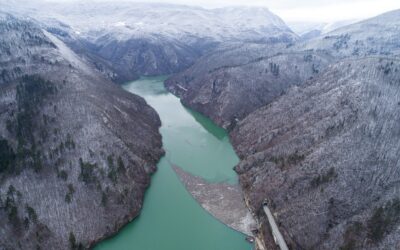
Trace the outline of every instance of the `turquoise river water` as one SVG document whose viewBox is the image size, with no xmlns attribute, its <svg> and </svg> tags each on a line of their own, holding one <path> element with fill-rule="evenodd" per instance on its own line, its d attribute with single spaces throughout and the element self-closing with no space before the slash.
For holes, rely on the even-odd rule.
<svg viewBox="0 0 400 250">
<path fill-rule="evenodd" d="M 153 175 L 151 185 L 146 193 L 142 213 L 113 237 L 102 242 L 96 246 L 95 250 L 251 250 L 252 246 L 246 242 L 244 235 L 229 228 L 208 214 L 192 197 L 186 190 L 171 167 L 171 164 L 177 165 L 186 171 L 212 182 L 222 182 L 237 183 L 237 177 L 232 168 L 237 164 L 238 159 L 230 143 L 226 131 L 216 125 L 206 117 L 183 106 L 177 97 L 166 91 L 163 83 L 166 77 L 146 77 L 124 85 L 123 89 L 143 97 L 159 114 L 162 122 L 161 133 L 163 137 L 163 144 L 166 154 L 159 162 L 157 172 Z"/>
</svg>

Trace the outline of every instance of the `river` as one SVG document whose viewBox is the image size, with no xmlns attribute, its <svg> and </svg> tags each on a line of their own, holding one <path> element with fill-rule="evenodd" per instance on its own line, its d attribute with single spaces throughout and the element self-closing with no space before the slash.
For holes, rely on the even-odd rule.
<svg viewBox="0 0 400 250">
<path fill-rule="evenodd" d="M 147 77 L 123 85 L 123 89 L 143 97 L 159 114 L 162 122 L 161 133 L 163 137 L 163 144 L 166 154 L 159 162 L 157 172 L 153 175 L 151 185 L 146 193 L 142 211 L 139 217 L 132 221 L 113 237 L 102 242 L 96 246 L 95 250 L 249 250 L 253 247 L 246 242 L 244 235 L 229 228 L 208 214 L 191 196 L 186 190 L 171 167 L 171 165 L 176 165 L 188 172 L 201 177 L 211 182 L 222 182 L 237 183 L 237 177 L 232 168 L 239 161 L 230 143 L 226 131 L 216 125 L 206 117 L 183 106 L 177 97 L 166 91 L 163 84 L 165 77 Z"/>
</svg>

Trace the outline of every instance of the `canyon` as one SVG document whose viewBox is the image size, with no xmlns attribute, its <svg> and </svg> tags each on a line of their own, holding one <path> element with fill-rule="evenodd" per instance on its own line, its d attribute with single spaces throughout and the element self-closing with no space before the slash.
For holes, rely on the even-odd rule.
<svg viewBox="0 0 400 250">
<path fill-rule="evenodd" d="M 175 170 L 186 188 L 209 212 L 234 228 L 250 233 L 256 229 L 255 237 L 268 249 L 277 249 L 262 207 L 266 201 L 290 249 L 396 249 L 400 247 L 400 211 L 398 154 L 400 149 L 398 127 L 400 68 L 400 11 L 396 10 L 362 21 L 347 23 L 329 32 L 317 32 L 307 35 L 296 34 L 281 19 L 266 8 L 248 7 L 230 7 L 214 9 L 169 4 L 121 3 L 78 4 L 7 1 L 0 1 L 0 70 L 0 218 L 6 222 L 0 229 L 0 249 L 76 249 L 93 247 L 98 242 L 113 235 L 140 214 L 145 194 L 158 163 L 166 169 L 162 174 L 176 174 L 170 169 L 175 160 L 182 161 Z M 150 101 L 138 96 L 142 92 L 126 91 L 116 84 L 158 75 L 168 75 L 164 82 L 166 90 L 174 94 L 203 128 L 220 131 L 202 117 L 206 116 L 228 132 L 210 132 L 220 140 L 230 140 L 239 159 L 234 160 L 234 152 L 229 151 L 230 159 L 225 168 L 234 167 L 239 179 L 239 188 L 211 174 L 186 158 L 174 158 L 167 163 L 162 157 L 174 139 L 162 129 L 173 128 L 172 120 L 162 117 L 162 105 L 155 111 Z M 219 210 L 215 199 L 218 188 L 229 190 L 231 196 L 243 198 L 239 207 L 243 218 L 249 217 L 243 210 L 245 203 L 256 222 L 248 229 Z M 211 152 L 197 149 L 198 157 L 210 158 L 214 163 L 198 161 L 210 167 L 220 159 Z M 229 180 L 235 182 L 234 173 L 223 172 Z M 215 193 L 206 191 L 207 181 Z M 163 89 L 156 93 L 163 97 L 167 95 Z M 237 235 L 230 232 L 234 243 Z M 210 220 L 212 227 L 219 226 Z"/>
</svg>

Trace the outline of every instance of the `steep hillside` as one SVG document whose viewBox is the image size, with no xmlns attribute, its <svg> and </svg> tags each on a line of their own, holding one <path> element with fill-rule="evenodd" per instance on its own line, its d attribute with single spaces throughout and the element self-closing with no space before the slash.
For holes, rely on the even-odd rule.
<svg viewBox="0 0 400 250">
<path fill-rule="evenodd" d="M 321 36 L 313 40 L 304 42 L 276 44 L 224 46 L 202 57 L 191 67 L 183 72 L 173 76 L 166 82 L 167 88 L 182 99 L 183 103 L 205 114 L 224 127 L 228 128 L 235 124 L 234 120 L 240 120 L 256 109 L 269 103 L 279 96 L 290 86 L 302 84 L 311 77 L 315 77 L 330 64 L 349 57 L 362 57 L 372 55 L 398 55 L 400 51 L 399 29 L 400 11 L 393 11 L 365 21 L 347 26 Z"/>
<path fill-rule="evenodd" d="M 255 47 L 241 46 L 222 49 L 218 53 L 204 56 L 194 65 L 187 70 L 170 78 L 166 83 L 167 89 L 181 97 L 183 103 L 205 114 L 221 125 L 231 129 L 231 139 L 242 161 L 236 168 L 240 178 L 240 182 L 253 209 L 264 224 L 262 232 L 268 248 L 276 248 L 261 207 L 264 198 L 268 201 L 286 240 L 293 249 L 397 249 L 400 243 L 398 226 L 400 215 L 397 156 L 399 148 L 397 107 L 399 103 L 400 63 L 398 59 L 400 42 L 398 38 L 400 11 L 393 11 L 365 21 L 347 26 L 321 36 L 309 42 L 300 42 L 279 47 L 275 46 Z"/>
<path fill-rule="evenodd" d="M 264 222 L 265 238 L 269 244 L 271 239 L 268 233 L 268 225 L 260 209 L 263 200 L 267 199 L 286 238 L 291 244 L 293 249 L 398 249 L 400 233 L 399 226 L 400 211 L 398 154 L 400 149 L 400 136 L 398 126 L 400 119 L 398 115 L 400 90 L 400 61 L 395 58 L 372 58 L 345 60 L 328 67 L 326 71 L 313 80 L 307 82 L 305 87 L 294 87 L 288 93 L 269 105 L 259 109 L 238 123 L 231 135 L 237 152 L 242 160 L 236 169 L 240 177 L 240 182 L 254 210 Z"/>
<path fill-rule="evenodd" d="M 54 36 L 40 28 L 35 22 L 19 19 L 0 12 L 0 90 L 0 219 L 2 223 L 0 230 L 0 249 L 77 249 L 89 246 L 103 238 L 111 235 L 139 214 L 145 190 L 149 184 L 151 175 L 155 170 L 155 165 L 162 153 L 161 144 L 161 135 L 157 132 L 161 122 L 154 110 L 148 106 L 142 98 L 127 93 L 107 80 L 83 61 Z"/>
<path fill-rule="evenodd" d="M 229 65 L 211 70 L 205 74 L 201 74 L 202 70 L 196 73 L 197 67 L 194 67 L 169 79 L 166 83 L 166 87 L 172 92 L 180 96 L 183 103 L 206 115 L 212 119 L 218 124 L 226 128 L 234 126 L 237 121 L 243 118 L 256 109 L 269 103 L 282 94 L 291 86 L 296 85 L 300 85 L 306 80 L 313 77 L 326 67 L 330 61 L 330 57 L 324 55 L 315 54 L 307 52 L 282 54 L 281 52 L 274 56 L 257 58 L 246 63 L 232 66 Z"/>
</svg>

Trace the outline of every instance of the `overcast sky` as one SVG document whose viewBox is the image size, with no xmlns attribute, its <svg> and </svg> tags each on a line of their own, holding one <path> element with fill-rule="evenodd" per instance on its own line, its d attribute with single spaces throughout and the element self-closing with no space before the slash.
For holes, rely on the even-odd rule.
<svg viewBox="0 0 400 250">
<path fill-rule="evenodd" d="M 267 7 L 282 18 L 287 22 L 296 22 L 300 21 L 309 22 L 331 22 L 341 20 L 358 19 L 362 19 L 374 16 L 384 12 L 396 9 L 400 9 L 400 0 L 155 0 L 150 2 L 156 2 L 171 3 L 191 5 L 195 5 L 210 8 L 235 5 L 242 5 L 263 6 Z M 46 0 L 49 1 L 78 1 L 76 0 Z M 106 1 L 104 0 L 91 0 L 94 1 Z M 146 2 L 146 0 L 142 0 L 138 2 Z M 136 0 L 128 0 L 131 1 L 138 1 Z M 113 0 L 107 0 L 111 2 Z"/>
</svg>

